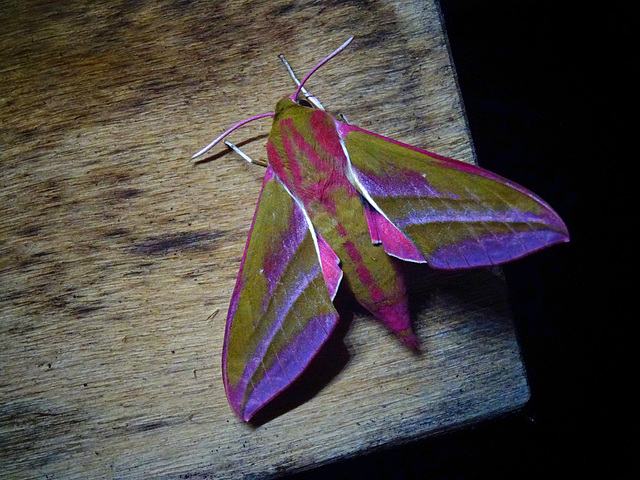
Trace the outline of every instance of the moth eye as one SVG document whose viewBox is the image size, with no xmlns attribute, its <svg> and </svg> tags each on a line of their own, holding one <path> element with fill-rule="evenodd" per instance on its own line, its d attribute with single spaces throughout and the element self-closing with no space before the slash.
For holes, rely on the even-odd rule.
<svg viewBox="0 0 640 480">
<path fill-rule="evenodd" d="M 304 98 L 302 99 L 297 100 L 298 105 L 309 108 L 315 108 L 313 104 Z"/>
</svg>

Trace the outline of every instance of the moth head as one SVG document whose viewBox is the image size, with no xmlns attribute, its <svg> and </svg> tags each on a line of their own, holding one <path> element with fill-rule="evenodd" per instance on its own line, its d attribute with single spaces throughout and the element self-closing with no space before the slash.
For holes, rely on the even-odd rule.
<svg viewBox="0 0 640 480">
<path fill-rule="evenodd" d="M 285 97 L 280 99 L 276 105 L 275 110 L 275 118 L 279 117 L 284 112 L 292 108 L 297 108 L 299 107 L 298 103 L 294 101 L 289 97 Z"/>
</svg>

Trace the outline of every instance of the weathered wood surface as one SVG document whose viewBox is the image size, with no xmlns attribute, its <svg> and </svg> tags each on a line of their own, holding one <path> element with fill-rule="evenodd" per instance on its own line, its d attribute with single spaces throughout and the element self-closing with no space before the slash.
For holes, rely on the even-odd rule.
<svg viewBox="0 0 640 480">
<path fill-rule="evenodd" d="M 357 37 L 351 47 L 315 76 L 309 86 L 330 110 L 345 113 L 353 124 L 450 156 L 472 162 L 473 154 L 437 8 L 431 2 L 324 2 L 254 1 L 232 2 L 78 2 L 3 2 L 0 59 L 1 76 L 0 293 L 0 475 L 4 478 L 182 478 L 237 478 L 243 475 L 271 476 L 309 467 L 382 446 L 396 444 L 519 408 L 529 396 L 499 272 L 433 273 L 422 267 L 412 268 L 412 295 L 423 353 L 415 356 L 365 314 L 346 315 L 342 331 L 310 381 L 311 393 L 297 399 L 298 405 L 254 428 L 236 420 L 226 402 L 220 373 L 220 354 L 226 313 L 264 169 L 246 164 L 219 147 L 213 161 L 194 165 L 189 156 L 230 125 L 246 117 L 271 110 L 279 98 L 293 90 L 276 56 L 283 52 L 301 75 L 353 33 Z M 263 159 L 268 120 L 240 129 L 233 137 L 252 156 Z"/>
</svg>

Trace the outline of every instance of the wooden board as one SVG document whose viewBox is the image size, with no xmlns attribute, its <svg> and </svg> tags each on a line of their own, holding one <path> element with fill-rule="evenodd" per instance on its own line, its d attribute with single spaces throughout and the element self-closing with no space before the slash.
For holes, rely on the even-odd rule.
<svg viewBox="0 0 640 480">
<path fill-rule="evenodd" d="M 414 355 L 384 329 L 342 297 L 343 327 L 288 409 L 256 427 L 238 421 L 227 405 L 221 378 L 220 357 L 226 313 L 264 171 L 218 148 L 210 162 L 194 165 L 189 156 L 229 126 L 249 116 L 270 111 L 278 99 L 294 90 L 276 56 L 283 52 L 300 75 L 353 34 L 353 46 L 316 74 L 308 86 L 331 111 L 345 113 L 353 124 L 447 156 L 473 162 L 473 152 L 438 10 L 432 2 L 284 2 L 90 2 L 77 0 L 60 5 L 48 2 L 4 2 L 0 38 L 1 100 L 0 275 L 0 473 L 3 478 L 230 478 L 280 475 L 486 419 L 522 406 L 529 396 L 499 269 L 450 274 L 430 272 L 426 267 L 411 266 L 412 300 L 423 353 Z M 263 159 L 269 121 L 251 123 L 232 137 L 250 156 Z"/>
</svg>

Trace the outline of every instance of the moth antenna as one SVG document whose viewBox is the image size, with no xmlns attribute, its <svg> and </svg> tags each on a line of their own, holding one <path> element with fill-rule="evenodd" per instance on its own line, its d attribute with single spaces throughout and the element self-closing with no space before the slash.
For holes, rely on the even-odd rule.
<svg viewBox="0 0 640 480">
<path fill-rule="evenodd" d="M 325 109 L 316 96 L 307 91 L 303 85 L 300 90 L 308 101 L 320 110 L 325 111 Z M 281 59 L 290 76 L 296 84 L 299 87 L 301 82 L 298 79 L 289 63 L 284 56 L 281 54 L 277 56 Z"/>
<path fill-rule="evenodd" d="M 272 112 L 251 117 L 236 124 L 227 130 L 205 147 L 191 157 L 193 159 L 207 152 L 229 134 L 238 128 L 252 121 L 263 118 L 276 115 Z"/>
<path fill-rule="evenodd" d="M 295 92 L 290 98 L 295 102 L 297 98 L 305 83 L 311 76 L 314 73 L 322 66 L 346 48 L 350 44 L 354 37 L 352 36 L 333 52 L 328 56 L 318 63 L 303 79 L 298 86 Z"/>
<path fill-rule="evenodd" d="M 296 78 L 295 74 L 283 55 L 279 55 L 290 75 L 294 80 L 298 86 L 295 92 L 290 98 L 295 102 L 301 91 L 311 103 L 318 108 L 324 111 L 324 108 L 314 95 L 310 94 L 304 87 L 305 82 L 322 66 L 346 48 L 350 44 L 354 37 L 352 36 L 333 52 L 321 61 L 305 76 L 301 82 Z M 270 116 L 274 116 L 276 114 L 272 112 L 251 117 L 240 122 L 228 129 L 206 146 L 191 157 L 193 159 L 202 155 L 211 149 L 229 134 L 238 128 L 252 121 Z M 240 154 L 243 158 L 251 163 L 258 163 L 253 161 L 234 145 L 233 147 L 229 146 Z"/>
<path fill-rule="evenodd" d="M 252 164 L 260 165 L 261 166 L 266 167 L 269 165 L 265 162 L 260 160 L 254 160 L 242 151 L 241 149 L 231 142 L 225 141 L 225 145 L 226 145 L 233 150 L 246 161 Z"/>
</svg>

